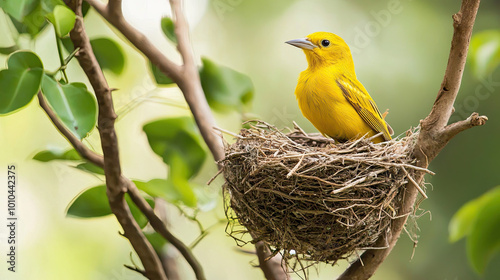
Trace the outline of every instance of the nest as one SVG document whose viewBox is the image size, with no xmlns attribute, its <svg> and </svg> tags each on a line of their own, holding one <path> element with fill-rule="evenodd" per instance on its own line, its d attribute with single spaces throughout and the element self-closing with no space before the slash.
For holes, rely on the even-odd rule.
<svg viewBox="0 0 500 280">
<path fill-rule="evenodd" d="M 229 222 L 226 231 L 241 245 L 245 244 L 244 237 L 248 232 L 252 243 L 263 241 L 276 253 L 281 253 L 286 261 L 294 258 L 308 261 L 334 263 L 341 259 L 347 258 L 357 251 L 371 247 L 378 238 L 387 232 L 392 220 L 399 215 L 398 206 L 403 198 L 403 186 L 407 184 L 415 170 L 427 171 L 412 165 L 412 160 L 409 156 L 416 134 L 409 133 L 401 139 L 375 144 L 364 138 L 351 142 L 337 143 L 318 134 L 306 134 L 296 126 L 295 130 L 287 134 L 263 122 L 257 122 L 248 129 L 242 129 L 234 144 L 226 145 L 225 158 L 222 162 L 225 180 L 224 191 L 226 202 L 226 214 Z"/>
</svg>

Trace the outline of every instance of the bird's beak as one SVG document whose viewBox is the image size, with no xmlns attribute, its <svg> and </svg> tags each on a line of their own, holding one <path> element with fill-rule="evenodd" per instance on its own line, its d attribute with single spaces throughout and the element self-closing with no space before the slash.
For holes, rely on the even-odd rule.
<svg viewBox="0 0 500 280">
<path fill-rule="evenodd" d="M 303 38 L 301 39 L 296 39 L 285 42 L 285 43 L 298 47 L 298 48 L 311 50 L 317 47 L 317 46 L 312 43 L 308 38 Z"/>
</svg>

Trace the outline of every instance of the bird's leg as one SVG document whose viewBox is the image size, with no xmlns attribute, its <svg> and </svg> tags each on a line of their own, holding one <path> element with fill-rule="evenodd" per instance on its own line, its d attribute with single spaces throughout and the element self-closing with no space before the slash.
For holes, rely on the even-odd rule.
<svg viewBox="0 0 500 280">
<path fill-rule="evenodd" d="M 389 109 L 385 109 L 387 110 L 382 114 L 382 118 L 385 119 L 385 118 L 389 113 Z"/>
</svg>

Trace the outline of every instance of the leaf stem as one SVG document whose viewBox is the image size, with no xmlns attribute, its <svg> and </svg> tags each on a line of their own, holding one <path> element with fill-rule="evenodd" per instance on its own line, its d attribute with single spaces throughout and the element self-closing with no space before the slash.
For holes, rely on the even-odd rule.
<svg viewBox="0 0 500 280">
<path fill-rule="evenodd" d="M 66 67 L 72 59 L 73 59 L 80 49 L 80 47 L 76 47 L 78 48 L 75 48 L 69 56 L 64 60 L 64 64 L 60 67 Z"/>
<path fill-rule="evenodd" d="M 58 70 L 60 70 L 63 74 L 66 83 L 70 82 L 69 81 L 66 72 L 66 66 L 67 64 L 64 58 L 62 51 L 62 42 L 55 31 L 55 29 L 54 29 L 56 41 L 57 49 L 60 62 L 60 66 Z M 74 54 L 73 55 L 74 57 Z M 71 58 L 71 55 L 70 56 Z M 68 61 L 69 63 L 69 60 Z"/>
</svg>

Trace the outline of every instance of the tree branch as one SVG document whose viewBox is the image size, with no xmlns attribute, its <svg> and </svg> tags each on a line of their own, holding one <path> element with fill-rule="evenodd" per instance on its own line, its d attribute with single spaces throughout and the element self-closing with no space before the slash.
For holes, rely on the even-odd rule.
<svg viewBox="0 0 500 280">
<path fill-rule="evenodd" d="M 38 98 L 40 107 L 44 110 L 51 121 L 57 129 L 70 143 L 78 153 L 83 158 L 97 166 L 102 167 L 104 166 L 104 161 L 102 156 L 92 151 L 81 142 L 71 131 L 67 129 L 47 103 L 42 93 L 38 92 Z"/>
<path fill-rule="evenodd" d="M 441 129 L 445 127 L 448 122 L 453 110 L 453 104 L 459 91 L 464 70 L 471 36 L 478 8 L 481 0 L 463 0 L 460 11 L 452 16 L 454 30 L 448 62 L 444 78 L 440 89 L 431 112 L 425 120 L 423 126 L 427 125 Z"/>
<path fill-rule="evenodd" d="M 106 180 L 107 190 L 107 194 L 111 209 L 124 231 L 124 236 L 128 238 L 131 244 L 141 260 L 145 270 L 145 275 L 150 279 L 166 279 L 161 263 L 156 253 L 132 215 L 128 206 L 124 198 L 124 194 L 128 191 L 127 183 L 121 175 L 121 171 L 117 139 L 114 124 L 116 117 L 114 110 L 111 91 L 95 57 L 83 24 L 83 18 L 81 8 L 82 0 L 65 0 L 65 2 L 76 14 L 76 21 L 73 29 L 70 33 L 70 37 L 75 47 L 80 49 L 76 55 L 80 65 L 84 71 L 93 87 L 99 105 L 98 126 L 104 158 L 104 169 Z"/>
<path fill-rule="evenodd" d="M 430 163 L 455 135 L 471 127 L 485 124 L 487 117 L 479 116 L 475 113 L 466 120 L 446 126 L 453 111 L 453 106 L 460 87 L 475 18 L 479 7 L 480 0 L 463 0 L 460 10 L 457 14 L 453 15 L 453 21 L 454 31 L 448 63 L 442 84 L 430 114 L 422 121 L 419 135 L 413 151 L 413 157 L 417 160 L 416 165 L 425 169 Z M 392 221 L 389 234 L 378 239 L 374 247 L 388 247 L 384 249 L 369 249 L 340 276 L 337 280 L 362 280 L 370 278 L 389 254 L 395 245 L 403 229 L 408 216 L 414 212 L 413 207 L 418 195 L 417 187 L 411 182 L 404 187 L 405 194 L 399 210 L 400 217 Z M 424 172 L 418 171 L 415 176 L 416 182 L 421 183 L 424 177 Z"/>
<path fill-rule="evenodd" d="M 442 132 L 442 137 L 447 141 L 451 140 L 451 139 L 459 133 L 475 126 L 481 126 L 485 124 L 488 119 L 486 116 L 481 116 L 480 117 L 478 113 L 474 113 L 466 119 L 446 126 Z"/>
<path fill-rule="evenodd" d="M 122 1 L 114 0 L 109 2 L 115 7 L 111 12 L 111 7 L 101 3 L 97 0 L 85 0 L 95 9 L 109 22 L 115 27 L 140 51 L 156 66 L 176 83 L 182 91 L 187 102 L 192 112 L 199 129 L 207 145 L 211 151 L 216 161 L 220 160 L 224 157 L 223 146 L 221 138 L 214 130 L 215 124 L 215 120 L 210 110 L 202 89 L 196 64 L 187 57 L 183 57 L 185 64 L 181 67 L 170 60 L 159 50 L 141 33 L 127 22 L 122 16 L 121 9 L 117 4 Z M 184 16 L 179 8 L 173 11 L 181 13 L 174 15 L 176 19 L 181 19 L 176 25 L 176 33 L 181 33 L 178 39 L 182 44 L 180 48 L 183 54 L 192 52 L 189 48 L 188 29 Z M 173 1 L 172 8 L 181 5 L 175 0 Z M 119 12 L 114 10 L 119 8 Z"/>
<path fill-rule="evenodd" d="M 185 245 L 182 241 L 175 237 L 166 227 L 162 220 L 155 214 L 154 210 L 141 195 L 139 191 L 133 183 L 129 180 L 129 185 L 128 192 L 132 200 L 146 217 L 147 217 L 151 225 L 154 229 L 177 249 L 183 256 L 192 268 L 198 280 L 205 280 L 206 278 L 204 275 L 203 269 L 193 254 L 189 247 Z"/>
<path fill-rule="evenodd" d="M 182 10 L 182 5 L 181 0 L 170 0 L 171 10 L 174 17 L 175 23 L 175 33 L 177 38 L 178 44 L 177 48 L 184 62 L 184 67 L 194 67 L 197 73 L 197 66 L 194 58 L 194 54 L 191 48 L 191 44 L 189 36 L 189 28 L 186 19 Z"/>
<path fill-rule="evenodd" d="M 178 49 L 182 57 L 184 63 L 181 67 L 170 60 L 149 41 L 145 36 L 126 21 L 123 16 L 121 6 L 121 0 L 110 0 L 108 5 L 102 3 L 97 0 L 86 0 L 98 13 L 116 28 L 141 52 L 156 66 L 176 83 L 183 93 L 201 133 L 214 158 L 218 162 L 224 158 L 224 152 L 222 140 L 219 134 L 214 131 L 215 124 L 215 120 L 206 100 L 201 84 L 198 70 L 191 47 L 188 24 L 182 11 L 180 0 L 170 0 L 173 16 L 175 19 L 175 30 L 178 41 Z M 273 259 L 261 262 L 260 268 L 262 269 L 267 279 L 287 279 L 288 277 L 281 266 L 280 256 L 276 255 Z M 265 260 L 271 255 L 265 250 L 261 250 L 257 249 L 259 260 Z"/>
<path fill-rule="evenodd" d="M 286 270 L 286 265 L 282 262 L 280 257 L 275 257 L 268 259 L 272 254 L 267 244 L 262 241 L 260 241 L 255 244 L 256 249 L 256 253 L 258 257 L 259 263 L 259 267 L 263 272 L 266 279 L 271 280 L 286 280 L 291 279 Z"/>
<path fill-rule="evenodd" d="M 122 179 L 129 182 L 129 186 L 128 193 L 134 202 L 143 213 L 145 213 L 153 228 L 182 253 L 197 275 L 197 279 L 205 279 L 201 265 L 198 262 L 187 246 L 169 232 L 162 221 L 156 215 L 153 210 L 140 194 L 136 187 L 128 179 L 124 178 Z M 103 167 L 103 157 L 91 151 L 75 136 L 63 125 L 49 106 L 41 92 L 39 92 L 38 97 L 40 105 L 47 114 L 56 127 L 72 145 L 79 154 L 85 159 L 100 167 Z M 144 272 L 131 268 L 133 270 L 144 274 Z M 129 269 L 130 267 L 126 265 Z"/>
</svg>

